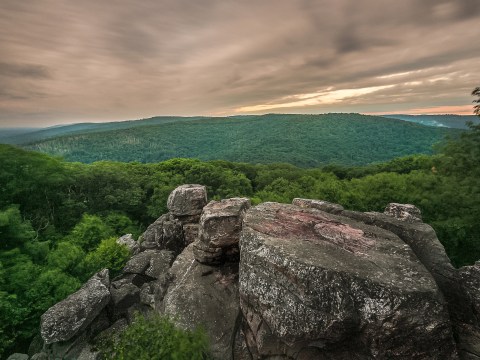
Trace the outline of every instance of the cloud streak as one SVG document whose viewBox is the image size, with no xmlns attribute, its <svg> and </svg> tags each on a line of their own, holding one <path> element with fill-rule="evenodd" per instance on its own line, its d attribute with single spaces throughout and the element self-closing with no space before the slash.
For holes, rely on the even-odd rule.
<svg viewBox="0 0 480 360">
<path fill-rule="evenodd" d="M 101 2 L 90 0 L 71 2 L 56 0 L 3 0 L 0 5 L 0 124 L 48 125 L 63 122 L 117 120 L 169 114 L 176 115 L 223 115 L 254 112 L 401 112 L 449 106 L 469 106 L 471 89 L 480 85 L 480 49 L 478 23 L 480 19 L 478 0 L 377 1 L 373 0 L 279 0 L 255 1 L 207 0 L 200 2 L 185 0 L 157 0 Z"/>
</svg>

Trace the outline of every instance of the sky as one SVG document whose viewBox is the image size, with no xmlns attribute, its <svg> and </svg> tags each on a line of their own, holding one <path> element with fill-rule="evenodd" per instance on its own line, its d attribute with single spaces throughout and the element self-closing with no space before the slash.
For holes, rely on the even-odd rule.
<svg viewBox="0 0 480 360">
<path fill-rule="evenodd" d="M 140 0 L 81 0 L 0 0 L 0 127 L 46 126 L 64 123 L 110 121 L 145 118 L 157 115 L 195 115 L 216 116 L 273 113 L 320 113 L 337 112 L 431 114 L 472 114 L 472 89 L 480 85 L 480 0 Z"/>
</svg>

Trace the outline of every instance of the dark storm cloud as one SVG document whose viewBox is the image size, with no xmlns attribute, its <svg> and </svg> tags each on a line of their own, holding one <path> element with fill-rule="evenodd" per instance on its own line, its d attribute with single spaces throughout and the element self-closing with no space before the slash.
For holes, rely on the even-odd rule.
<svg viewBox="0 0 480 360">
<path fill-rule="evenodd" d="M 86 0 L 80 2 L 53 0 L 3 0 L 0 4 L 0 114 L 0 125 L 10 119 L 30 121 L 93 121 L 137 118 L 160 114 L 198 115 L 214 115 L 250 112 L 268 112 L 389 111 L 470 104 L 469 89 L 479 85 L 480 49 L 478 24 L 480 17 L 478 0 L 336 0 L 239 0 L 144 0 L 140 1 L 120 0 L 109 2 Z"/>
<path fill-rule="evenodd" d="M 0 62 L 0 76 L 11 77 L 21 77 L 42 79 L 43 78 L 48 78 L 51 76 L 49 71 L 48 71 L 47 67 L 39 65 L 28 64 L 24 64 L 4 63 Z"/>
</svg>

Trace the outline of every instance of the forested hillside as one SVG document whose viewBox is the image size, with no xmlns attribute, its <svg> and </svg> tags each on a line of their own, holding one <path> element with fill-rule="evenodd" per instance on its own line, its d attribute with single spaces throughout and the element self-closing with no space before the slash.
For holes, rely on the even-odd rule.
<svg viewBox="0 0 480 360">
<path fill-rule="evenodd" d="M 355 114 L 295 115 L 281 115 L 269 114 L 261 116 L 242 116 L 222 118 L 156 118 L 134 122 L 103 124 L 100 132 L 98 125 L 90 129 L 77 130 L 73 133 L 23 145 L 25 148 L 63 157 L 67 160 L 89 163 L 100 160 L 156 162 L 178 157 L 206 160 L 222 160 L 252 163 L 264 163 L 286 162 L 302 167 L 313 167 L 330 164 L 352 165 L 362 165 L 390 160 L 396 157 L 422 153 L 430 155 L 432 146 L 449 134 L 456 137 L 460 130 L 453 129 L 429 127 L 399 120 Z"/>
<path fill-rule="evenodd" d="M 266 201 L 290 202 L 294 197 L 321 199 L 341 204 L 348 209 L 365 211 L 382 209 L 389 202 L 412 203 L 423 211 L 424 221 L 433 225 L 455 266 L 470 264 L 480 258 L 480 224 L 478 220 L 480 216 L 480 127 L 474 127 L 472 131 L 465 132 L 458 141 L 450 141 L 437 156 L 415 155 L 365 167 L 331 167 L 304 169 L 286 164 L 256 165 L 223 161 L 203 161 L 191 159 L 175 159 L 153 164 L 105 162 L 86 164 L 66 162 L 60 159 L 6 145 L 0 145 L 0 291 L 0 355 L 24 349 L 37 331 L 40 315 L 50 306 L 78 288 L 92 273 L 104 267 L 116 270 L 121 268 L 127 256 L 126 249 L 115 244 L 115 237 L 127 233 L 140 234 L 146 226 L 166 211 L 166 199 L 172 189 L 183 183 L 198 183 L 207 185 L 210 198 L 226 198 L 236 196 L 250 197 L 254 203 Z"/>
<path fill-rule="evenodd" d="M 471 122 L 475 124 L 479 124 L 480 120 L 477 116 L 473 115 L 466 116 L 462 115 L 452 115 L 454 114 L 446 115 L 413 115 L 396 114 L 392 115 L 382 115 L 383 117 L 402 120 L 428 126 L 439 127 L 453 128 L 460 129 L 468 129 L 468 122 Z"/>
</svg>

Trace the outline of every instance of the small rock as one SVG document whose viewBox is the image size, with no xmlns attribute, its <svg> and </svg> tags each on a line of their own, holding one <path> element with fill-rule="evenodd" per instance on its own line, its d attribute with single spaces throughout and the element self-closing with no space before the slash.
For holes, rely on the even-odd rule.
<svg viewBox="0 0 480 360">
<path fill-rule="evenodd" d="M 113 319 L 118 319 L 122 315 L 126 313 L 129 307 L 140 301 L 140 289 L 132 283 L 124 283 L 117 287 L 112 285 L 110 288 L 111 296 L 111 300 L 109 306 L 110 312 Z"/>
<path fill-rule="evenodd" d="M 135 241 L 132 235 L 133 234 L 126 234 L 117 239 L 116 242 L 117 244 L 126 246 L 129 250 L 131 254 L 135 255 L 136 254 L 140 251 L 140 246 L 137 241 Z"/>
<path fill-rule="evenodd" d="M 150 265 L 150 261 L 153 254 L 155 250 L 147 250 L 135 255 L 129 260 L 125 266 L 122 271 L 123 273 L 144 274 Z"/>
<path fill-rule="evenodd" d="M 48 360 L 48 355 L 44 352 L 39 352 L 41 353 L 34 354 L 31 358 L 30 360 Z"/>
<path fill-rule="evenodd" d="M 140 245 L 140 250 L 152 249 L 167 250 L 171 250 L 177 255 L 182 251 L 185 246 L 185 243 L 183 233 L 182 223 L 168 214 L 164 214 L 148 227 L 141 237 L 142 241 Z"/>
<path fill-rule="evenodd" d="M 6 359 L 9 360 L 28 360 L 29 358 L 30 357 L 26 354 L 19 353 L 15 353 L 11 355 Z"/>
<path fill-rule="evenodd" d="M 332 203 L 326 201 L 309 199 L 295 198 L 292 202 L 292 204 L 298 206 L 302 208 L 312 208 L 316 209 L 330 213 L 336 214 L 340 214 L 344 209 L 341 205 Z"/>
<path fill-rule="evenodd" d="M 184 224 L 183 227 L 185 246 L 187 246 L 194 242 L 198 239 L 200 229 L 200 225 L 198 224 Z"/>
<path fill-rule="evenodd" d="M 202 185 L 192 184 L 187 184 L 178 187 L 172 191 L 168 198 L 167 205 L 168 208 L 171 213 L 176 216 L 186 216 L 197 215 L 201 213 L 203 208 L 207 203 L 207 196 L 206 187 Z"/>
<path fill-rule="evenodd" d="M 145 275 L 155 279 L 158 279 L 167 274 L 168 270 L 173 262 L 175 257 L 171 251 L 161 250 L 153 253 L 151 257 L 149 266 L 145 272 Z"/>
<path fill-rule="evenodd" d="M 421 211 L 415 206 L 410 204 L 406 204 L 390 203 L 386 207 L 383 214 L 391 216 L 399 220 L 405 221 L 409 222 L 422 221 Z"/>
</svg>

